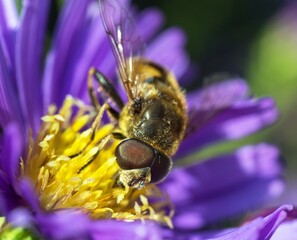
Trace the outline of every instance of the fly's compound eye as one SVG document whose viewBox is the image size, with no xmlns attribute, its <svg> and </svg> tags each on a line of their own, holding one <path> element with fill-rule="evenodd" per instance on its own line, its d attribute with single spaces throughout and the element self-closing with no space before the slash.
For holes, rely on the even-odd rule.
<svg viewBox="0 0 297 240">
<path fill-rule="evenodd" d="M 170 158 L 164 154 L 158 151 L 159 152 L 156 152 L 155 158 L 151 167 L 151 181 L 152 183 L 156 183 L 161 181 L 167 176 L 170 171 L 172 167 L 172 162 L 171 158 Z"/>
<path fill-rule="evenodd" d="M 149 145 L 137 139 L 134 139 L 130 138 L 132 139 L 127 139 L 121 142 L 117 147 L 115 153 L 116 158 L 117 162 L 121 169 L 127 170 L 143 168 L 151 166 L 154 160 L 155 156 L 154 148 L 153 148 Z"/>
<path fill-rule="evenodd" d="M 150 145 L 138 139 L 127 139 L 121 142 L 117 147 L 115 152 L 116 160 L 121 169 L 128 170 L 135 169 L 139 169 L 143 168 L 150 167 L 151 171 L 151 182 L 158 182 L 165 178 L 170 170 L 172 165 L 171 159 L 164 154 L 160 152 Z"/>
</svg>

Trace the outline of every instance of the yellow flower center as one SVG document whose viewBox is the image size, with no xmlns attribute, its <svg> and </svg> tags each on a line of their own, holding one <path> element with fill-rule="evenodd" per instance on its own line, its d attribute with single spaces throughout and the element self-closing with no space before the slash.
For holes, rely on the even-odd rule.
<svg viewBox="0 0 297 240">
<path fill-rule="evenodd" d="M 96 115 L 93 108 L 69 96 L 65 100 L 63 105 L 58 112 L 54 106 L 50 107 L 49 114 L 42 118 L 43 123 L 36 140 L 29 140 L 29 149 L 26 161 L 22 161 L 22 176 L 31 180 L 39 197 L 42 208 L 46 210 L 55 210 L 69 208 L 81 209 L 94 219 L 111 218 L 125 220 L 147 219 L 157 221 L 172 228 L 171 218 L 172 208 L 167 197 L 153 184 L 148 184 L 144 189 L 138 190 L 127 187 L 123 188 L 117 184 L 117 180 L 119 168 L 114 155 L 114 151 L 119 141 L 114 139 L 111 134 L 116 126 L 112 124 L 102 124 L 94 128 Z"/>
</svg>

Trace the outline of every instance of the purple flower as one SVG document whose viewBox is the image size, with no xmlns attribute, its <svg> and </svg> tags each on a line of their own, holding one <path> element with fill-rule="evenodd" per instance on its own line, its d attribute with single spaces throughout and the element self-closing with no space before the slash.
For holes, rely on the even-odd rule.
<svg viewBox="0 0 297 240">
<path fill-rule="evenodd" d="M 109 78 L 114 79 L 115 72 L 115 62 L 98 15 L 98 6 L 94 0 L 66 2 L 59 17 L 51 48 L 47 54 L 44 67 L 43 62 L 44 42 L 50 1 L 27 0 L 23 2 L 22 14 L 18 16 L 13 2 L 0 0 L 0 92 L 0 124 L 3 131 L 1 138 L 0 179 L 0 212 L 11 225 L 27 228 L 50 239 L 108 239 L 117 237 L 121 239 L 162 239 L 166 237 L 178 239 L 207 239 L 268 239 L 292 209 L 291 206 L 283 206 L 265 218 L 257 218 L 236 229 L 227 229 L 220 231 L 197 232 L 197 229 L 219 221 L 226 220 L 252 210 L 260 204 L 279 194 L 283 189 L 282 170 L 279 153 L 276 147 L 266 144 L 244 147 L 231 154 L 205 159 L 202 163 L 182 168 L 175 168 L 159 188 L 153 185 L 139 192 L 114 186 L 114 176 L 118 169 L 110 155 L 115 143 L 108 150 L 97 157 L 101 163 L 95 167 L 90 165 L 84 178 L 72 178 L 81 172 L 75 168 L 92 153 L 96 145 L 91 146 L 87 154 L 70 160 L 68 156 L 83 142 L 88 130 L 83 131 L 91 114 L 86 105 L 89 101 L 86 80 L 89 68 L 93 66 L 103 71 Z M 240 79 L 232 79 L 187 95 L 189 124 L 187 135 L 175 157 L 175 163 L 181 163 L 181 158 L 191 155 L 202 148 L 221 141 L 237 139 L 253 133 L 273 123 L 277 117 L 277 111 L 271 98 L 250 98 L 246 83 Z M 162 15 L 157 9 L 149 9 L 136 15 L 137 25 L 148 45 L 146 56 L 170 69 L 180 80 L 187 69 L 189 60 L 184 50 L 185 36 L 179 28 L 171 28 L 154 38 L 162 22 Z M 172 220 L 176 230 L 163 229 L 157 222 L 171 224 L 171 214 L 163 207 L 172 208 L 162 193 L 169 194 L 176 213 Z M 96 135 L 101 142 L 105 139 L 104 132 L 110 132 L 109 125 L 104 125 Z M 60 111 L 56 111 L 51 104 L 61 107 Z M 115 219 L 136 220 L 132 222 L 119 221 Z M 72 106 L 80 110 L 72 112 Z M 149 219 L 143 225 L 142 219 Z M 73 99 L 81 99 L 85 104 Z"/>
</svg>

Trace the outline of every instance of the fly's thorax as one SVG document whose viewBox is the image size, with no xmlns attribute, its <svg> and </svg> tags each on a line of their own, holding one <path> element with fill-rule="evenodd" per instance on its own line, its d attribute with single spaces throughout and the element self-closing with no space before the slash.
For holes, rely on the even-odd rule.
<svg viewBox="0 0 297 240">
<path fill-rule="evenodd" d="M 148 143 L 170 156 L 172 156 L 176 151 L 183 137 L 186 124 L 186 117 L 184 109 L 181 109 L 178 102 L 173 98 L 164 93 L 160 93 L 156 96 L 151 98 L 142 99 L 141 104 L 141 111 L 137 114 L 132 114 L 130 108 L 132 107 L 128 105 L 122 111 L 119 123 L 120 129 L 130 138 L 138 138 Z"/>
<path fill-rule="evenodd" d="M 137 70 L 139 74 L 138 82 L 137 86 L 138 98 L 128 103 L 122 110 L 119 121 L 119 127 L 128 138 L 138 138 L 151 145 L 171 157 L 176 152 L 181 141 L 184 135 L 185 128 L 187 123 L 186 106 L 186 102 L 185 97 L 174 76 L 167 70 L 155 63 L 144 59 L 138 59 L 137 66 Z"/>
</svg>

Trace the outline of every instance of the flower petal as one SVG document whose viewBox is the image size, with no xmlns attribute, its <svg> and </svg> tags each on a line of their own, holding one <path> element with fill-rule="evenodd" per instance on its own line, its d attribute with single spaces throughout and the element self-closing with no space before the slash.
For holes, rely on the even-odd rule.
<svg viewBox="0 0 297 240">
<path fill-rule="evenodd" d="M 48 56 L 44 78 L 43 92 L 45 97 L 44 107 L 46 110 L 49 104 L 56 103 L 59 107 L 67 94 L 83 99 L 89 99 L 87 88 L 87 78 L 90 67 L 95 67 L 101 71 L 111 79 L 115 73 L 115 61 L 108 40 L 107 42 L 106 34 L 100 19 L 98 6 L 95 1 L 88 0 L 86 1 L 68 1 L 65 5 L 58 23 L 59 28 L 56 33 L 53 46 Z M 69 21 L 69 19 L 74 19 L 74 21 Z"/>
<path fill-rule="evenodd" d="M 281 240 L 285 239 L 292 240 L 296 238 L 296 222 L 284 222 L 287 215 L 291 213 L 292 207 L 291 205 L 283 205 L 273 212 L 265 217 L 259 217 L 237 228 L 232 229 L 212 230 L 211 231 L 207 230 L 196 232 L 198 231 L 181 231 L 175 228 L 174 232 L 167 232 L 167 237 L 174 239 L 184 239 L 203 240 L 207 239 L 212 240 L 264 240 L 268 239 Z M 284 232 L 285 228 L 288 232 Z"/>
<path fill-rule="evenodd" d="M 0 167 L 0 211 L 3 216 L 7 216 L 10 211 L 22 204 L 22 199 L 18 195 L 15 190 L 16 186 L 17 188 L 16 176 L 19 170 L 20 158 L 23 147 L 22 137 L 20 133 L 19 127 L 15 124 L 9 124 L 4 130 L 1 142 Z"/>
<path fill-rule="evenodd" d="M 297 220 L 292 220 L 294 221 L 289 221 L 281 224 L 276 230 L 274 234 L 272 235 L 271 240 L 292 240 L 296 239 L 297 231 Z"/>
<path fill-rule="evenodd" d="M 41 233 L 45 236 L 50 239 L 88 239 L 89 232 L 91 224 L 91 220 L 84 214 L 78 211 L 72 210 L 60 210 L 62 211 L 57 211 L 50 213 L 40 213 L 36 215 L 36 221 Z"/>
<path fill-rule="evenodd" d="M 14 46 L 15 42 L 15 35 L 19 22 L 16 6 L 14 1 L 0 1 L 0 45 L 3 50 L 7 63 L 8 68 L 12 70 L 14 63 L 15 50 Z M 1 64 L 4 63 L 1 59 Z"/>
<path fill-rule="evenodd" d="M 162 15 L 161 11 L 155 8 L 148 8 L 141 12 L 137 18 L 137 28 L 140 32 L 141 35 L 143 39 L 146 43 L 155 35 L 160 28 L 164 21 L 163 15 Z"/>
<path fill-rule="evenodd" d="M 21 114 L 20 107 L 18 103 L 15 78 L 13 75 L 12 69 L 14 69 L 15 60 L 15 36 L 18 26 L 19 21 L 16 8 L 14 1 L 0 1 L 0 60 L 1 64 L 0 69 L 0 126 L 4 127 L 11 121 L 16 121 L 21 122 Z"/>
<path fill-rule="evenodd" d="M 185 34 L 181 29 L 177 28 L 172 28 L 167 30 L 157 37 L 157 39 L 152 42 L 149 46 L 146 52 L 146 57 L 147 57 L 166 67 L 175 74 L 176 77 L 178 78 L 184 74 L 186 70 L 189 65 L 189 59 L 185 51 L 184 47 L 186 40 Z"/>
<path fill-rule="evenodd" d="M 44 103 L 44 107 L 46 111 L 50 104 L 55 103 L 60 106 L 73 83 L 78 89 L 84 79 L 85 83 L 88 75 L 82 70 L 78 71 L 80 75 L 79 84 L 72 80 L 68 78 L 72 76 L 72 71 L 74 71 L 78 61 L 80 62 L 86 60 L 89 65 L 93 55 L 94 54 L 98 54 L 95 49 L 93 51 L 90 57 L 90 50 L 85 51 L 84 55 L 88 55 L 90 59 L 85 59 L 80 56 L 86 46 L 86 40 L 89 36 L 89 24 L 96 9 L 97 14 L 99 13 L 98 6 L 91 5 L 92 1 L 90 0 L 84 1 L 67 1 L 63 7 L 58 20 L 57 29 L 54 37 L 53 46 L 47 58 L 44 77 L 43 92 L 45 98 Z M 103 31 L 98 27 L 98 32 L 92 33 L 101 36 Z M 96 36 L 94 41 L 98 41 L 98 37 Z M 82 69 L 86 69 L 84 65 Z M 100 39 L 98 45 L 100 45 Z"/>
<path fill-rule="evenodd" d="M 138 222 L 127 222 L 111 220 L 100 220 L 94 221 L 88 218 L 88 216 L 79 211 L 73 210 L 63 210 L 45 214 L 37 214 L 37 220 L 40 230 L 43 234 L 45 236 L 52 239 L 101 239 L 99 240 L 118 239 L 162 239 L 160 230 L 158 225 L 148 222 L 144 223 Z"/>
<path fill-rule="evenodd" d="M 232 239 L 245 240 L 254 240 L 267 239 L 271 239 L 271 237 L 276 230 L 285 219 L 289 211 L 293 209 L 291 205 L 284 205 L 271 214 L 264 218 L 261 217 L 254 220 L 242 226 L 237 229 L 231 231 L 215 239 L 224 240 Z M 288 239 L 286 238 L 280 238 L 283 239 Z"/>
<path fill-rule="evenodd" d="M 0 158 L 0 169 L 7 175 L 8 179 L 11 184 L 14 184 L 16 180 L 16 176 L 19 170 L 20 158 L 23 148 L 23 143 L 22 141 L 23 137 L 20 133 L 19 127 L 15 124 L 10 124 L 5 128 L 4 132 L 3 141 L 1 145 L 1 150 L 2 150 Z"/>
<path fill-rule="evenodd" d="M 88 72 L 91 67 L 94 67 L 103 71 L 109 78 L 114 76 L 115 72 L 115 61 L 113 56 L 108 42 L 105 36 L 106 34 L 100 21 L 98 6 L 95 4 L 90 4 L 87 9 L 93 9 L 94 13 L 91 15 L 86 14 L 86 22 L 84 26 L 80 29 L 82 37 L 75 40 L 77 44 L 74 51 L 78 56 L 75 61 L 71 61 L 65 74 L 63 83 L 65 88 L 62 94 L 63 98 L 68 93 L 75 97 L 82 99 L 86 98 L 89 102 L 89 97 L 87 89 L 87 80 Z M 104 59 L 101 57 L 104 56 Z"/>
<path fill-rule="evenodd" d="M 90 67 L 95 67 L 102 72 L 109 78 L 113 80 L 116 72 L 116 63 L 109 43 L 99 15 L 99 11 L 97 3 L 91 0 L 78 2 L 69 1 L 63 11 L 59 23 L 59 28 L 56 34 L 53 47 L 48 57 L 44 78 L 44 82 L 45 108 L 51 103 L 61 104 L 66 94 L 70 94 L 75 97 L 83 99 L 89 100 L 87 88 L 87 78 Z M 138 16 L 137 27 L 141 29 L 145 41 L 153 36 L 159 27 L 162 21 L 161 13 L 155 9 L 149 9 Z M 143 27 L 149 21 L 150 23 L 149 27 Z M 73 22 L 67 19 L 78 19 Z M 117 85 L 119 83 L 113 82 Z"/>
<path fill-rule="evenodd" d="M 248 89 L 243 80 L 235 80 L 233 81 L 229 81 L 221 85 L 219 90 L 212 91 L 210 88 L 203 90 L 204 92 L 200 92 L 190 95 L 188 99 L 189 109 L 189 120 L 187 128 L 187 135 L 181 145 L 175 158 L 179 158 L 188 154 L 206 145 L 212 144 L 220 141 L 240 138 L 253 133 L 271 124 L 276 121 L 278 114 L 275 104 L 272 98 L 249 99 L 245 99 Z M 235 82 L 237 86 L 232 86 Z"/>
<path fill-rule="evenodd" d="M 1 61 L 0 70 L 0 127 L 5 128 L 10 122 L 15 121 L 22 125 L 23 123 L 22 119 L 21 110 L 18 100 L 16 88 L 13 81 L 14 77 L 9 69 L 8 64 L 5 58 L 2 47 L 0 47 L 0 63 Z"/>
<path fill-rule="evenodd" d="M 147 221 L 143 223 L 139 221 L 131 222 L 127 222 L 110 220 L 104 221 L 97 221 L 93 224 L 94 228 L 92 236 L 95 239 L 105 240 L 114 239 L 136 239 L 157 240 L 162 239 L 162 229 L 157 224 Z"/>
<path fill-rule="evenodd" d="M 175 169 L 163 183 L 161 186 L 171 197 L 176 209 L 176 213 L 173 221 L 176 228 L 196 228 L 229 217 L 237 215 L 254 208 L 266 200 L 278 195 L 283 189 L 283 181 L 281 180 L 282 168 L 280 161 L 279 151 L 276 147 L 266 144 L 260 144 L 253 146 L 248 146 L 241 148 L 232 154 L 217 157 L 207 160 L 202 163 L 182 169 Z"/>
<path fill-rule="evenodd" d="M 10 212 L 21 205 L 21 199 L 15 192 L 12 185 L 11 184 L 8 179 L 7 175 L 1 170 L 0 171 L 0 212 L 1 216 L 8 216 Z"/>
<path fill-rule="evenodd" d="M 7 217 L 9 222 L 10 223 L 16 227 L 21 227 L 30 229 L 32 227 L 35 222 L 35 220 L 32 214 L 33 213 L 28 210 L 30 209 L 19 207 L 21 208 L 16 208 L 11 211 Z"/>
<path fill-rule="evenodd" d="M 23 2 L 23 5 L 20 28 L 17 35 L 16 42 L 16 66 L 17 80 L 20 100 L 26 121 L 28 121 L 30 127 L 36 132 L 40 123 L 42 101 L 40 89 L 41 84 L 42 68 L 43 46 L 45 34 L 47 19 L 49 5 L 49 1 L 28 0 Z"/>
<path fill-rule="evenodd" d="M 22 197 L 25 202 L 26 200 L 26 202 L 30 209 L 37 213 L 38 212 L 40 211 L 40 206 L 38 197 L 36 192 L 34 188 L 29 179 L 20 179 L 18 183 L 18 188 L 16 189 Z"/>
</svg>

